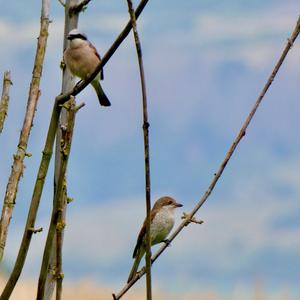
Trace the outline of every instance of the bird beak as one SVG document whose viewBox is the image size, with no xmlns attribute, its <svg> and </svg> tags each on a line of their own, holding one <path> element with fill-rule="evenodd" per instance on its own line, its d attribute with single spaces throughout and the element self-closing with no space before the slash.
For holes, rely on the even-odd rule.
<svg viewBox="0 0 300 300">
<path fill-rule="evenodd" d="M 179 203 L 177 203 L 176 202 L 175 207 L 182 207 L 183 205 Z"/>
<path fill-rule="evenodd" d="M 71 38 L 71 36 L 69 35 L 67 35 L 67 39 L 70 40 Z"/>
</svg>

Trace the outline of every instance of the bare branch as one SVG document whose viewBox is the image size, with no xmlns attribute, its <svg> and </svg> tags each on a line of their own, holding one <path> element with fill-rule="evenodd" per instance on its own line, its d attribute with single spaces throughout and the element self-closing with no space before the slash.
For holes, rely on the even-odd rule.
<svg viewBox="0 0 300 300">
<path fill-rule="evenodd" d="M 83 103 L 80 103 L 77 107 L 76 105 L 76 109 L 75 109 L 77 113 L 81 108 L 83 108 L 85 105 L 84 101 Z"/>
<path fill-rule="evenodd" d="M 67 101 L 71 95 L 75 96 L 81 92 L 97 75 L 104 66 L 115 52 L 127 36 L 132 28 L 132 25 L 130 20 L 110 48 L 103 57 L 93 73 L 84 80 L 82 80 L 76 84 L 76 85 L 71 91 L 67 92 L 64 94 L 57 96 L 57 100 L 60 104 L 62 101 L 62 103 Z M 148 2 L 150 0 L 141 0 L 135 12 L 136 19 L 138 18 L 141 13 Z"/>
<path fill-rule="evenodd" d="M 67 124 L 66 129 L 62 133 L 61 146 L 61 150 L 62 160 L 59 167 L 60 167 L 56 195 L 54 203 L 54 208 L 53 210 L 56 214 L 55 220 L 53 225 L 55 226 L 56 230 L 56 272 L 57 276 L 56 295 L 56 300 L 62 300 L 62 282 L 64 277 L 62 270 L 62 254 L 63 234 L 65 226 L 65 212 L 67 201 L 66 174 L 68 161 L 70 154 L 74 127 L 76 114 L 76 102 L 73 96 L 69 102 L 69 107 L 67 117 Z"/>
<path fill-rule="evenodd" d="M 45 285 L 48 272 L 51 255 L 53 247 L 53 242 L 56 234 L 56 278 L 57 283 L 56 292 L 56 299 L 60 300 L 62 295 L 62 282 L 63 278 L 62 265 L 62 253 L 63 231 L 65 226 L 64 213 L 66 202 L 66 187 L 65 182 L 67 166 L 71 147 L 76 110 L 74 99 L 70 101 L 70 109 L 68 115 L 68 121 L 67 126 L 63 132 L 60 147 L 61 145 L 61 149 L 62 160 L 59 166 L 59 175 L 57 181 L 57 187 L 55 192 L 55 196 L 53 209 L 51 219 L 44 251 L 43 259 L 40 274 L 37 299 L 44 299 L 45 289 Z"/>
<path fill-rule="evenodd" d="M 41 227 L 36 229 L 34 228 L 28 228 L 28 230 L 35 234 L 43 231 L 43 228 Z"/>
<path fill-rule="evenodd" d="M 70 15 L 75 14 L 77 14 L 83 11 L 87 8 L 87 6 L 91 0 L 83 0 L 78 4 L 70 7 L 69 12 Z"/>
<path fill-rule="evenodd" d="M 202 220 L 198 220 L 194 217 L 192 217 L 188 214 L 184 212 L 181 218 L 181 219 L 185 220 L 186 224 L 184 225 L 187 226 L 191 223 L 200 224 L 200 225 L 204 223 L 204 221 Z"/>
<path fill-rule="evenodd" d="M 65 7 L 65 2 L 62 0 L 58 0 L 63 7 Z"/>
<path fill-rule="evenodd" d="M 151 238 L 150 234 L 151 218 L 150 214 L 151 212 L 151 200 L 150 177 L 150 168 L 149 133 L 149 126 L 147 106 L 147 101 L 146 86 L 144 70 L 143 62 L 141 45 L 137 29 L 135 13 L 133 7 L 132 0 L 127 0 L 128 8 L 129 13 L 133 30 L 134 37 L 138 60 L 142 92 L 143 119 L 144 150 L 145 170 L 145 177 L 146 211 L 146 288 L 147 300 L 152 300 L 151 268 Z"/>
<path fill-rule="evenodd" d="M 295 41 L 299 34 L 300 30 L 300 18 L 299 16 L 296 26 L 283 51 L 280 57 L 267 81 L 261 92 L 258 97 L 252 109 L 235 139 L 225 157 L 218 170 L 215 174 L 208 188 L 204 194 L 189 215 L 189 218 L 193 218 L 194 216 L 210 195 L 223 172 L 226 166 L 233 154 L 237 146 L 245 135 L 247 129 L 265 95 L 272 83 L 280 68 L 288 53 Z M 145 268 L 143 268 L 132 281 L 125 285 L 123 289 L 117 295 L 113 294 L 113 298 L 117 300 L 121 298 L 145 273 Z M 172 242 L 181 231 L 185 228 L 187 224 L 187 220 L 184 220 L 177 228 L 174 232 L 170 237 L 168 242 Z M 152 259 L 152 263 L 157 259 L 168 246 L 165 244 L 159 249 Z"/>
<path fill-rule="evenodd" d="M 23 162 L 26 155 L 26 151 L 30 133 L 40 93 L 39 87 L 42 74 L 43 65 L 47 42 L 49 21 L 47 8 L 49 8 L 48 0 L 43 0 L 41 18 L 40 32 L 38 40 L 34 65 L 30 87 L 25 117 L 19 140 L 17 152 L 14 156 L 14 161 L 11 170 L 11 172 L 6 189 L 1 218 L 0 223 L 0 262 L 2 259 L 8 232 L 8 229 L 12 215 L 20 178 L 23 174 L 24 164 Z"/>
<path fill-rule="evenodd" d="M 60 299 L 62 292 L 62 262 L 61 255 L 63 239 L 63 231 L 57 231 L 58 227 L 54 224 L 52 219 L 48 232 L 47 239 L 44 251 L 39 278 L 37 299 L 51 300 L 55 285 L 56 285 L 56 299 Z M 70 102 L 62 103 L 60 118 L 60 125 L 57 129 L 56 140 L 54 176 L 54 189 L 53 210 L 53 214 L 58 204 L 57 202 L 64 204 L 62 210 L 59 214 L 62 219 L 61 224 L 63 224 L 66 212 L 67 195 L 66 192 L 66 177 L 63 192 L 60 197 L 57 197 L 58 188 L 60 185 L 60 171 L 65 158 L 61 146 L 61 142 L 64 138 L 69 123 L 68 118 L 70 107 Z M 79 13 L 70 14 L 70 8 L 78 4 L 79 0 L 65 0 L 65 17 L 64 36 L 63 51 L 67 45 L 67 35 L 70 30 L 78 27 Z M 74 77 L 72 76 L 67 68 L 63 68 L 62 94 L 74 86 Z"/>
<path fill-rule="evenodd" d="M 10 71 L 5 71 L 4 73 L 3 80 L 3 84 L 1 100 L 0 107 L 0 133 L 2 132 L 6 116 L 7 116 L 9 101 L 9 93 L 10 87 L 12 84 L 11 78 Z"/>
</svg>

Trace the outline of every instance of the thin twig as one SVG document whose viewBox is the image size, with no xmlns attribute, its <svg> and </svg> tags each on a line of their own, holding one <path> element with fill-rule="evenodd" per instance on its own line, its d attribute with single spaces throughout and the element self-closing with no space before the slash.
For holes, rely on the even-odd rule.
<svg viewBox="0 0 300 300">
<path fill-rule="evenodd" d="M 181 219 L 185 220 L 185 224 L 186 222 L 185 226 L 187 226 L 191 223 L 199 224 L 200 225 L 204 223 L 204 221 L 202 220 L 198 220 L 194 217 L 192 217 L 188 214 L 184 212 L 183 211 L 183 215 L 182 215 Z"/>
<path fill-rule="evenodd" d="M 150 177 L 150 162 L 149 139 L 149 126 L 147 106 L 147 101 L 146 86 L 144 70 L 143 62 L 141 45 L 137 28 L 135 15 L 132 2 L 131 0 L 127 0 L 128 8 L 129 13 L 132 25 L 134 37 L 138 60 L 142 92 L 143 119 L 143 125 L 144 147 L 145 171 L 145 177 L 146 211 L 146 290 L 147 300 L 152 300 L 151 270 L 151 238 L 150 233 L 151 219 L 150 215 L 151 209 L 151 200 Z"/>
<path fill-rule="evenodd" d="M 58 0 L 63 7 L 65 7 L 65 2 L 62 0 Z"/>
<path fill-rule="evenodd" d="M 85 105 L 84 101 L 83 103 L 80 103 L 80 104 L 76 106 L 76 112 L 77 112 L 85 106 Z"/>
<path fill-rule="evenodd" d="M 186 218 L 177 228 L 174 232 L 168 239 L 171 243 L 175 239 L 178 234 L 190 223 L 193 217 L 200 208 L 205 202 L 210 195 L 214 188 L 217 182 L 221 176 L 228 162 L 232 156 L 237 146 L 245 135 L 248 127 L 264 97 L 267 92 L 280 68 L 288 53 L 295 41 L 299 34 L 300 30 L 300 18 L 299 16 L 296 26 L 283 51 L 280 57 L 267 81 L 261 92 L 258 97 L 251 111 L 248 116 L 234 141 L 226 155 L 218 170 L 214 175 L 214 177 L 206 191 L 189 215 L 189 218 Z M 124 287 L 117 295 L 114 295 L 114 299 L 119 300 L 145 273 L 145 268 L 142 269 L 133 280 L 126 285 Z M 165 244 L 159 249 L 152 259 L 152 263 L 157 259 L 168 246 L 169 245 Z"/>
<path fill-rule="evenodd" d="M 58 96 L 57 99 L 59 103 L 64 102 L 66 102 L 70 97 L 71 96 L 75 96 L 81 92 L 97 75 L 104 66 L 115 52 L 127 36 L 132 28 L 132 26 L 131 21 L 129 21 L 123 30 L 109 49 L 103 57 L 93 73 L 84 80 L 79 81 L 73 89 L 66 93 Z M 141 0 L 135 12 L 136 19 L 139 19 L 138 18 L 149 0 Z"/>
<path fill-rule="evenodd" d="M 82 0 L 81 2 L 77 4 L 72 6 L 71 8 L 70 6 L 69 13 L 70 15 L 75 14 L 77 14 L 81 12 L 82 11 L 84 11 L 91 0 Z"/>
<path fill-rule="evenodd" d="M 7 116 L 8 109 L 9 103 L 9 98 L 10 100 L 9 93 L 10 87 L 12 84 L 11 78 L 10 71 L 5 71 L 4 73 L 3 80 L 3 84 L 1 100 L 0 105 L 0 133 L 2 133 L 3 128 L 6 116 Z"/>
<path fill-rule="evenodd" d="M 41 227 L 36 229 L 34 228 L 30 228 L 28 229 L 34 233 L 34 234 L 39 233 L 43 231 L 43 228 Z"/>
<path fill-rule="evenodd" d="M 15 154 L 10 176 L 8 182 L 4 199 L 2 213 L 0 223 L 0 262 L 2 259 L 8 232 L 8 228 L 12 217 L 19 182 L 24 170 L 24 159 L 26 155 L 26 151 L 30 133 L 32 126 L 35 113 L 37 108 L 37 104 L 40 94 L 39 86 L 42 73 L 44 59 L 48 35 L 49 17 L 48 0 L 43 0 L 42 5 L 41 19 L 40 32 L 38 40 L 34 65 L 28 99 L 26 112 L 22 129 L 20 134 L 17 152 Z"/>
</svg>

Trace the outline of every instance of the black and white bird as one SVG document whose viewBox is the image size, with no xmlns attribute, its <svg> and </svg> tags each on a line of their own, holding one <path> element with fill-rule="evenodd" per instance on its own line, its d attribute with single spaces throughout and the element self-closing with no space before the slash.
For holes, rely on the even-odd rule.
<svg viewBox="0 0 300 300">
<path fill-rule="evenodd" d="M 101 61 L 100 55 L 98 53 L 95 47 L 88 40 L 86 35 L 82 33 L 77 29 L 72 29 L 69 33 L 67 37 L 69 43 L 63 55 L 65 64 L 72 74 L 82 79 L 86 79 L 89 75 L 93 73 L 95 69 Z M 102 106 L 110 106 L 111 104 L 109 100 L 105 94 L 102 88 L 100 83 L 100 79 L 103 79 L 103 70 L 101 70 L 91 83 L 97 94 L 99 101 Z"/>
</svg>

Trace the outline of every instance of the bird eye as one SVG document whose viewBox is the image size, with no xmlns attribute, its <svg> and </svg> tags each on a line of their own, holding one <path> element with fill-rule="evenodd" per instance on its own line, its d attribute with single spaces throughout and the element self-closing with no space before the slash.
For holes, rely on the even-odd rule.
<svg viewBox="0 0 300 300">
<path fill-rule="evenodd" d="M 171 205 L 172 204 L 172 200 L 169 200 L 168 204 Z"/>
</svg>

